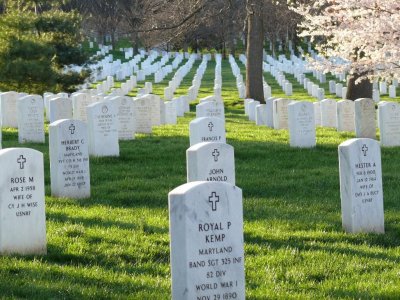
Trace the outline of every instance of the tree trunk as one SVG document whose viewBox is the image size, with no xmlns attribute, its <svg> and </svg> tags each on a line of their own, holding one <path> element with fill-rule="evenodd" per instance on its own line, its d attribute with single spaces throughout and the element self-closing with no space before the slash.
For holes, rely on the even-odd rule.
<svg viewBox="0 0 400 300">
<path fill-rule="evenodd" d="M 112 30 L 111 33 L 111 42 L 113 50 L 116 50 L 116 46 L 115 48 L 116 44 L 115 31 L 116 30 Z"/>
<path fill-rule="evenodd" d="M 348 78 L 347 84 L 347 88 L 346 99 L 351 100 L 355 100 L 361 98 L 372 98 L 372 83 L 367 79 L 363 79 L 360 83 L 356 84 L 355 82 L 360 76 L 356 74 Z"/>
<path fill-rule="evenodd" d="M 229 53 L 233 56 L 235 56 L 236 49 L 235 40 L 232 35 L 231 38 L 229 42 L 229 51 L 230 49 Z"/>
<path fill-rule="evenodd" d="M 247 38 L 247 52 L 246 50 L 247 57 L 246 80 L 246 98 L 255 99 L 261 103 L 265 103 L 263 88 L 263 45 L 264 41 L 262 13 L 263 9 L 263 0 L 247 0 L 247 22 L 248 31 Z"/>
</svg>

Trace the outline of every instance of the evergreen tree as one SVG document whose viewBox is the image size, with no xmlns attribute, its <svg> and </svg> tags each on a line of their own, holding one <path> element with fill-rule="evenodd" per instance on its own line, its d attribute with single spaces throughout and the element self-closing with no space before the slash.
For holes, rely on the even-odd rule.
<svg viewBox="0 0 400 300">
<path fill-rule="evenodd" d="M 87 72 L 78 73 L 66 70 L 65 66 L 74 64 L 81 65 L 87 60 L 79 44 L 80 40 L 80 16 L 74 12 L 62 12 L 53 4 L 47 1 L 43 3 L 33 2 L 9 1 L 3 13 L 0 17 L 0 59 L 0 90 L 14 90 L 40 94 L 46 91 L 73 91 L 77 85 L 81 84 L 87 76 Z"/>
</svg>

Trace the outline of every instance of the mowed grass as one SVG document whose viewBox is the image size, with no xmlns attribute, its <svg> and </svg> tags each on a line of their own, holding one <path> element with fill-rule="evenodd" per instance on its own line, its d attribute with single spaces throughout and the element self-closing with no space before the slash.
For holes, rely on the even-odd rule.
<svg viewBox="0 0 400 300">
<path fill-rule="evenodd" d="M 382 235 L 370 234 L 345 234 L 341 227 L 341 219 L 337 145 L 355 135 L 351 133 L 338 133 L 332 129 L 317 128 L 317 147 L 313 149 L 293 149 L 288 146 L 288 131 L 255 126 L 244 116 L 243 103 L 238 97 L 234 79 L 228 61 L 222 61 L 223 80 L 222 91 L 226 106 L 226 120 L 227 140 L 235 149 L 236 182 L 243 192 L 246 288 L 246 299 L 393 298 L 400 298 L 400 186 L 400 148 L 382 148 L 382 159 L 386 234 Z M 45 145 L 35 144 L 18 145 L 17 130 L 3 129 L 3 147 L 31 147 L 43 152 L 45 160 L 46 207 L 48 254 L 43 256 L 5 256 L 0 258 L 0 298 L 57 299 L 169 299 L 171 282 L 169 261 L 168 192 L 186 182 L 186 150 L 189 146 L 188 124 L 195 116 L 194 102 L 189 113 L 179 119 L 178 124 L 156 127 L 151 135 L 137 135 L 135 140 L 120 142 L 120 158 L 90 158 L 92 198 L 79 200 L 54 198 L 50 196 L 48 138 Z M 199 97 L 210 95 L 213 87 L 215 62 L 210 61 L 203 79 Z M 184 94 L 190 85 L 199 63 L 197 61 L 192 70 L 184 79 L 176 95 Z M 173 74 L 159 84 L 153 84 L 155 94 L 161 94 Z M 273 85 L 273 95 L 280 93 L 272 79 L 265 74 L 267 81 Z M 304 91 L 295 86 L 295 98 L 297 92 L 300 99 L 306 99 Z"/>
</svg>

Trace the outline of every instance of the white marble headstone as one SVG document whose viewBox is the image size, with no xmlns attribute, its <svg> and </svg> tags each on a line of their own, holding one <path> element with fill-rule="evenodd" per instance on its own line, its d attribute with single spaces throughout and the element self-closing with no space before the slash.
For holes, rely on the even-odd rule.
<svg viewBox="0 0 400 300">
<path fill-rule="evenodd" d="M 337 103 L 335 100 L 331 99 L 325 99 L 321 101 L 320 100 L 321 116 L 321 126 L 326 127 L 330 127 L 337 128 Z"/>
<path fill-rule="evenodd" d="M 261 105 L 257 105 L 255 109 L 256 113 L 255 114 L 255 121 L 256 125 L 260 126 L 268 124 L 267 123 L 267 105 L 265 104 L 259 104 Z"/>
<path fill-rule="evenodd" d="M 366 232 L 384 233 L 383 191 L 382 186 L 381 155 L 380 146 L 378 142 L 372 139 L 364 138 L 351 139 L 340 144 L 338 149 L 339 153 L 340 186 L 342 219 L 342 224 L 345 231 L 351 233 Z"/>
<path fill-rule="evenodd" d="M 43 154 L 35 150 L 27 148 L 7 148 L 0 151 L 0 164 L 1 168 L 0 181 L 0 223 L 0 254 L 20 254 L 24 255 L 33 254 L 46 254 L 47 249 L 46 242 L 45 198 L 44 183 L 44 169 Z"/>
<path fill-rule="evenodd" d="M 273 119 L 273 102 L 275 99 L 274 97 L 270 97 L 265 101 L 266 119 L 266 126 L 267 126 L 271 128 L 275 127 L 274 126 Z"/>
<path fill-rule="evenodd" d="M 89 136 L 89 154 L 95 156 L 119 156 L 118 130 L 117 119 L 117 108 L 115 104 L 110 101 L 104 101 L 91 104 L 87 108 L 88 138 Z"/>
<path fill-rule="evenodd" d="M 248 115 L 248 105 L 250 101 L 254 101 L 254 99 L 246 98 L 245 100 L 244 98 L 244 103 L 245 115 Z"/>
<path fill-rule="evenodd" d="M 90 178 L 89 163 L 88 140 L 88 132 L 86 123 L 82 121 L 70 119 L 59 120 L 49 125 L 50 175 L 51 173 L 51 195 L 57 197 L 82 198 L 86 198 L 90 197 Z"/>
<path fill-rule="evenodd" d="M 391 147 L 396 146 L 400 146 L 400 105 L 395 102 L 386 102 L 378 106 L 379 114 L 379 122 L 381 146 L 386 146 Z"/>
<path fill-rule="evenodd" d="M 139 97 L 141 98 L 134 99 L 134 107 L 136 123 L 136 133 L 152 134 L 152 120 L 151 118 L 152 114 L 152 109 L 150 103 L 145 98 Z M 160 120 L 161 122 L 161 117 Z"/>
<path fill-rule="evenodd" d="M 17 100 L 18 132 L 18 137 L 19 143 L 33 142 L 40 143 L 45 143 L 44 120 L 44 108 L 43 97 L 36 95 L 29 95 L 24 97 Z"/>
<path fill-rule="evenodd" d="M 288 105 L 288 114 L 289 118 L 288 121 L 290 141 L 290 146 L 295 147 L 304 148 L 315 147 L 316 143 L 316 135 L 314 111 L 314 105 L 310 102 L 303 101 L 299 102 L 294 102 Z"/>
<path fill-rule="evenodd" d="M 255 121 L 256 115 L 256 108 L 259 104 L 260 106 L 260 102 L 256 100 L 255 100 L 248 102 L 248 116 L 250 121 Z"/>
<path fill-rule="evenodd" d="M 59 98 L 54 98 L 50 99 L 49 104 L 49 119 L 50 123 L 52 123 L 58 120 L 65 119 L 71 119 L 73 115 L 72 112 L 72 102 L 70 98 L 65 98 L 57 97 Z"/>
<path fill-rule="evenodd" d="M 375 102 L 371 99 L 366 98 L 363 98 L 355 100 L 355 130 L 357 138 L 369 138 L 376 139 L 376 121 Z"/>
<path fill-rule="evenodd" d="M 73 109 L 73 118 L 79 120 L 83 121 L 87 121 L 86 108 L 89 105 L 93 103 L 92 97 L 90 94 L 86 93 L 78 93 L 71 96 Z"/>
<path fill-rule="evenodd" d="M 9 92 L 0 93 L 0 106 L 1 122 L 3 127 L 7 127 L 16 128 L 18 127 L 17 114 L 17 99 L 19 98 L 19 94 L 18 93 L 13 91 L 9 91 Z"/>
<path fill-rule="evenodd" d="M 135 132 L 136 126 L 134 108 L 134 103 L 132 98 L 128 96 L 119 96 L 112 99 L 111 102 L 116 106 L 117 110 L 117 120 L 118 136 L 119 140 L 131 140 L 135 139 Z"/>
<path fill-rule="evenodd" d="M 190 139 L 190 146 L 203 142 L 217 142 L 226 143 L 225 122 L 221 118 L 213 117 L 203 117 L 201 118 L 197 118 L 191 121 L 189 125 Z"/>
<path fill-rule="evenodd" d="M 203 299 L 223 299 L 229 295 L 231 299 L 245 299 L 244 253 L 243 226 L 242 191 L 237 187 L 228 183 L 220 182 L 191 182 L 178 187 L 169 193 L 169 203 L 172 287 L 172 299 L 176 300 Z"/>
<path fill-rule="evenodd" d="M 337 130 L 338 132 L 349 131 L 351 132 L 355 130 L 355 119 L 354 121 L 355 115 L 355 106 L 354 101 L 348 100 L 341 100 L 337 102 Z"/>
<path fill-rule="evenodd" d="M 219 181 L 228 182 L 234 185 L 235 181 L 234 150 L 232 146 L 225 143 L 203 142 L 204 143 L 199 143 L 192 146 L 186 151 L 187 163 L 187 182 L 198 181 Z"/>
<path fill-rule="evenodd" d="M 170 101 L 166 102 L 165 103 L 165 124 L 169 124 L 173 125 L 177 124 L 177 116 L 176 107 L 174 103 Z"/>
<path fill-rule="evenodd" d="M 314 107 L 314 114 L 315 124 L 316 126 L 320 126 L 321 124 L 321 113 L 320 102 L 315 102 L 313 103 Z"/>
<path fill-rule="evenodd" d="M 225 118 L 224 110 L 224 106 L 223 102 L 219 101 L 207 101 L 196 105 L 196 116 L 197 118 L 204 117 L 216 117 L 220 118 L 224 120 Z"/>
<path fill-rule="evenodd" d="M 288 129 L 288 105 L 293 102 L 291 101 L 293 100 L 280 98 L 273 101 L 273 115 L 274 129 Z"/>
<path fill-rule="evenodd" d="M 150 117 L 152 126 L 157 126 L 161 125 L 161 117 L 160 102 L 161 98 L 159 96 L 152 94 L 148 94 L 144 95 L 137 99 L 143 99 L 147 102 L 149 106 L 151 111 L 151 115 Z"/>
</svg>

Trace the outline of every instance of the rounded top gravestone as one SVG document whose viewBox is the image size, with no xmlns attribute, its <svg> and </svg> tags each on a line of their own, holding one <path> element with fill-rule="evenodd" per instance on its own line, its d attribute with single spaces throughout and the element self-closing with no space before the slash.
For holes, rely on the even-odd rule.
<svg viewBox="0 0 400 300">
<path fill-rule="evenodd" d="M 224 295 L 229 294 L 235 299 L 245 299 L 244 257 L 242 195 L 241 189 L 228 183 L 220 182 L 209 182 L 199 181 L 182 185 L 169 193 L 169 202 L 171 249 L 172 295 L 172 299 L 223 299 Z"/>
<path fill-rule="evenodd" d="M 6 254 L 15 253 L 24 255 L 29 254 L 46 254 L 46 234 L 45 209 L 44 174 L 43 154 L 41 152 L 27 148 L 7 148 L 0 151 L 0 165 L 2 168 L 0 175 L 0 204 L 0 254 Z"/>
</svg>

